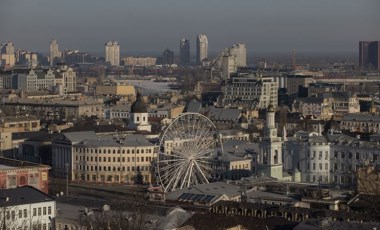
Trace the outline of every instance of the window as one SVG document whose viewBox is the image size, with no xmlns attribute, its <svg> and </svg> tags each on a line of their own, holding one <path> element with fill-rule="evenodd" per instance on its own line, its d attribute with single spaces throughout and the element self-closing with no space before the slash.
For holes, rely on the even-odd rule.
<svg viewBox="0 0 380 230">
<path fill-rule="evenodd" d="M 12 220 L 15 220 L 15 211 L 13 211 L 11 212 L 12 218 Z"/>
<path fill-rule="evenodd" d="M 24 209 L 23 214 L 24 214 L 24 218 L 27 218 L 27 209 Z"/>
<path fill-rule="evenodd" d="M 313 170 L 317 169 L 316 168 L 316 164 L 314 162 L 313 164 Z M 315 181 L 314 179 L 313 181 Z"/>
<path fill-rule="evenodd" d="M 43 207 L 43 215 L 46 215 L 46 207 Z"/>
<path fill-rule="evenodd" d="M 325 170 L 328 170 L 328 163 L 325 163 Z"/>
<path fill-rule="evenodd" d="M 43 230 L 47 230 L 47 225 L 48 224 L 44 223 L 42 228 Z"/>
<path fill-rule="evenodd" d="M 36 216 L 37 214 L 37 209 L 35 208 L 33 208 L 33 216 Z"/>
<path fill-rule="evenodd" d="M 19 213 L 18 218 L 22 218 L 22 210 L 19 210 Z"/>
<path fill-rule="evenodd" d="M 42 210 L 40 206 L 38 209 L 38 216 L 41 216 L 41 212 Z"/>
</svg>

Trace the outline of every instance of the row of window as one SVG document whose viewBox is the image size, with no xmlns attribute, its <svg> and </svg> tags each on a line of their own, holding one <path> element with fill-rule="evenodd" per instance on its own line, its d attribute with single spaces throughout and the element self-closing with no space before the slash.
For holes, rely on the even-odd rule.
<svg viewBox="0 0 380 230">
<path fill-rule="evenodd" d="M 316 163 L 311 163 L 307 164 L 307 170 L 310 170 L 312 167 L 312 170 L 316 170 Z M 327 171 L 329 170 L 329 164 L 327 163 L 325 163 L 325 167 L 324 170 Z M 319 167 L 318 168 L 319 170 L 323 170 L 323 165 L 324 164 L 320 163 L 318 165 Z"/>
<path fill-rule="evenodd" d="M 79 168 L 77 164 L 76 166 L 76 170 L 80 170 L 95 171 L 101 171 L 118 172 L 122 171 L 133 172 L 135 171 L 135 166 L 126 166 L 121 167 L 101 166 L 85 166 L 79 165 Z M 151 171 L 151 166 L 136 166 L 136 170 L 139 171 Z"/>
<path fill-rule="evenodd" d="M 93 157 L 75 156 L 75 160 L 77 161 L 96 162 L 108 162 L 112 163 L 119 162 L 135 162 L 136 159 L 136 162 L 150 162 L 156 158 L 148 157 Z"/>
<path fill-rule="evenodd" d="M 46 207 L 33 208 L 33 212 L 32 214 L 33 216 L 50 215 L 52 214 L 52 207 L 50 206 Z M 9 211 L 9 209 L 6 213 L 6 219 L 14 221 L 16 218 L 16 212 L 15 210 Z M 29 217 L 28 216 L 28 210 L 26 209 L 20 210 L 22 209 L 18 210 L 18 219 L 25 218 Z"/>
<path fill-rule="evenodd" d="M 114 154 L 118 153 L 118 154 L 122 153 L 123 154 L 127 153 L 128 154 L 132 153 L 133 155 L 135 152 L 135 150 L 133 148 L 132 150 L 128 149 L 127 150 L 123 149 L 121 150 L 119 149 L 115 150 L 117 149 L 110 150 L 112 149 L 99 149 L 99 152 L 98 149 L 79 148 L 77 148 L 74 150 L 78 153 L 97 153 L 102 154 L 100 153 L 107 154 L 105 153 L 112 154 L 110 153 Z M 137 154 L 142 153 L 151 153 L 153 152 L 152 149 L 136 149 L 136 152 Z"/>
<path fill-rule="evenodd" d="M 46 207 L 44 207 L 40 208 L 42 207 L 37 208 L 33 208 L 33 216 L 41 216 L 41 214 L 44 215 L 51 215 L 52 213 L 52 207 L 50 206 Z"/>
<path fill-rule="evenodd" d="M 233 164 L 231 167 L 232 170 L 237 169 L 249 169 L 249 165 L 247 164 L 241 164 L 237 165 L 234 166 Z"/>
<path fill-rule="evenodd" d="M 318 154 L 318 158 L 321 159 L 324 157 L 325 160 L 327 160 L 329 155 L 329 151 L 325 151 L 325 154 L 323 154 L 323 151 L 319 151 Z M 317 154 L 317 151 L 313 151 L 311 155 L 311 152 L 309 151 L 308 150 L 307 155 L 306 157 L 308 158 L 312 157 L 310 158 L 316 158 Z"/>
<path fill-rule="evenodd" d="M 346 158 L 348 155 L 348 159 L 352 159 L 353 155 L 353 153 L 349 152 L 347 153 L 342 151 L 339 155 L 339 152 L 338 151 L 334 151 L 334 158 L 337 159 L 338 159 L 338 156 L 342 159 Z M 372 154 L 372 160 L 377 161 L 378 159 L 378 154 Z M 356 160 L 360 160 L 360 153 L 356 152 L 358 153 L 355 153 L 355 158 Z M 370 153 L 368 153 L 369 157 L 371 157 Z M 364 158 L 364 156 L 361 157 Z"/>
</svg>

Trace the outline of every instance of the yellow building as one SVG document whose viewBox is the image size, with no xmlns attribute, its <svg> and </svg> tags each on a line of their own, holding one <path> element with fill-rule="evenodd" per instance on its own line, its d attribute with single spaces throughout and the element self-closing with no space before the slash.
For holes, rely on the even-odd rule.
<svg viewBox="0 0 380 230">
<path fill-rule="evenodd" d="M 40 126 L 40 121 L 37 117 L 31 116 L 22 116 L 16 117 L 18 116 L 14 117 L 3 117 L 1 120 L 1 124 L 0 131 L 3 132 L 22 132 L 39 131 L 41 127 Z"/>
<path fill-rule="evenodd" d="M 135 89 L 133 85 L 107 85 L 103 86 L 96 86 L 96 94 L 99 95 L 134 95 L 136 94 Z"/>
</svg>

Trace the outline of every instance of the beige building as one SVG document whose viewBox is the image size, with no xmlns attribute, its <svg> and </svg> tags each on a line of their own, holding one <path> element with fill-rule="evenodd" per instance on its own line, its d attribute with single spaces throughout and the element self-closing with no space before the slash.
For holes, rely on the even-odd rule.
<svg viewBox="0 0 380 230">
<path fill-rule="evenodd" d="M 13 67 L 16 61 L 15 54 L 15 48 L 13 43 L 11 42 L 9 42 L 5 44 L 1 44 L 0 50 L 1 64 L 2 66 L 6 66 Z"/>
<path fill-rule="evenodd" d="M 64 178 L 68 167 L 70 180 L 77 181 L 109 183 L 134 183 L 137 177 L 141 176 L 144 183 L 152 183 L 154 175 L 152 166 L 155 161 L 157 152 L 156 146 L 153 144 L 142 135 L 130 135 L 122 138 L 116 139 L 109 136 L 102 137 L 98 136 L 93 132 L 75 132 L 71 133 L 62 133 L 62 135 L 53 141 L 52 147 L 53 149 L 53 164 L 54 176 Z"/>
<path fill-rule="evenodd" d="M 12 133 L 8 132 L 0 132 L 0 151 L 8 150 L 12 149 Z M 3 155 L 4 155 L 4 153 L 0 154 Z"/>
<path fill-rule="evenodd" d="M 120 95 L 124 96 L 131 95 L 136 95 L 135 87 L 132 85 L 99 85 L 97 86 L 96 87 L 96 95 Z"/>
<path fill-rule="evenodd" d="M 54 39 L 50 41 L 50 47 L 49 45 L 50 55 L 49 59 L 50 61 L 50 65 L 52 66 L 60 61 L 61 57 L 62 57 L 62 53 L 60 52 L 57 40 Z"/>
<path fill-rule="evenodd" d="M 110 63 L 113 66 L 119 66 L 120 64 L 120 47 L 118 42 L 116 41 L 108 41 L 105 45 L 105 61 Z"/>
<path fill-rule="evenodd" d="M 123 60 L 125 66 L 155 66 L 156 64 L 156 59 L 158 58 L 150 57 L 125 57 L 121 60 Z"/>
<path fill-rule="evenodd" d="M 103 104 L 104 103 L 100 101 L 87 99 L 88 100 L 65 100 L 59 99 L 41 100 L 14 98 L 16 99 L 5 99 L 3 102 L 3 108 L 7 111 L 13 111 L 14 114 L 29 114 L 41 116 L 58 116 L 61 118 L 77 118 L 82 116 L 87 117 L 96 116 L 100 118 L 104 116 Z"/>
<path fill-rule="evenodd" d="M 41 127 L 40 126 L 40 119 L 34 116 L 17 116 L 15 117 L 2 117 L 1 120 L 1 132 L 7 132 L 11 133 L 16 132 L 22 132 L 39 131 Z"/>
</svg>

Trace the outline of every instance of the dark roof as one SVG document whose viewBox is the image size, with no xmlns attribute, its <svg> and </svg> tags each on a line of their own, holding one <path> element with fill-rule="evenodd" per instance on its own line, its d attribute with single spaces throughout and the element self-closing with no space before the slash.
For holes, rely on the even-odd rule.
<svg viewBox="0 0 380 230">
<path fill-rule="evenodd" d="M 140 92 L 139 93 L 138 91 L 136 100 L 131 106 L 131 113 L 147 113 L 147 106 L 144 101 L 143 102 L 142 96 Z"/>
<path fill-rule="evenodd" d="M 20 187 L 11 189 L 1 189 L 0 192 L 0 199 L 4 207 L 5 206 L 13 206 L 27 204 L 38 203 L 45 202 L 54 201 L 54 198 L 35 188 L 31 186 L 22 186 L 24 187 Z M 8 201 L 5 200 L 8 198 Z"/>
<path fill-rule="evenodd" d="M 190 219 L 185 222 L 182 226 L 192 226 L 196 229 L 202 230 L 205 229 L 226 229 L 234 227 L 240 225 L 248 229 L 293 229 L 297 224 L 297 223 L 289 221 L 284 218 L 277 217 L 263 218 L 258 218 L 250 216 L 225 216 L 227 215 L 208 213 L 204 214 L 200 213 L 195 213 Z"/>
<path fill-rule="evenodd" d="M 46 131 L 34 131 L 32 132 L 22 132 L 12 133 L 12 140 L 16 140 L 29 139 L 43 136 L 47 136 L 48 134 L 48 132 Z"/>
</svg>

